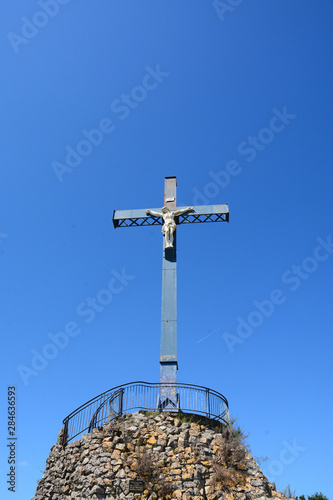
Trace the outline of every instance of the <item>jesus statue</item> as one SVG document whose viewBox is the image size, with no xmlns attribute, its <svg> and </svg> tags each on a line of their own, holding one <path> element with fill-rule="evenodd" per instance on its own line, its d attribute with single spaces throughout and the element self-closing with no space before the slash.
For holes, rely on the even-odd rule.
<svg viewBox="0 0 333 500">
<path fill-rule="evenodd" d="M 149 209 L 146 210 L 146 213 L 151 215 L 155 217 L 162 217 L 164 222 L 162 228 L 162 232 L 165 236 L 166 244 L 166 248 L 173 248 L 173 239 L 174 239 L 173 235 L 176 229 L 175 217 L 187 212 L 193 210 L 193 207 L 189 207 L 181 210 L 177 210 L 171 211 L 168 207 L 164 206 L 161 210 L 161 213 L 155 212 Z"/>
</svg>

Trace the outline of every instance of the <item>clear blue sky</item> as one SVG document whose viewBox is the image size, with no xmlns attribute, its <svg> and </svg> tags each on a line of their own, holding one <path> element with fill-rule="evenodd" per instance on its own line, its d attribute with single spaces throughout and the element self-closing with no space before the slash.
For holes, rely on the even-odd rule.
<svg viewBox="0 0 333 500">
<path fill-rule="evenodd" d="M 158 227 L 113 230 L 113 209 L 162 207 L 164 176 L 177 176 L 179 205 L 230 203 L 230 223 L 181 226 L 178 231 L 178 381 L 208 386 L 227 396 L 231 412 L 248 433 L 253 455 L 269 457 L 262 470 L 283 490 L 289 483 L 299 496 L 321 491 L 332 499 L 333 493 L 330 467 L 332 451 L 332 278 L 333 272 L 332 181 L 332 37 L 333 6 L 331 1 L 247 0 L 229 3 L 225 12 L 211 1 L 156 1 L 12 0 L 1 6 L 1 174 L 0 193 L 1 339 L 1 498 L 13 498 L 4 484 L 8 470 L 6 440 L 7 386 L 17 386 L 18 470 L 16 500 L 26 500 L 33 496 L 51 447 L 55 442 L 65 416 L 89 399 L 116 385 L 137 380 L 159 381 L 159 362 L 162 235 Z M 133 276 L 101 311 L 84 315 L 87 299 L 106 287 L 115 272 Z M 32 372 L 32 361 L 70 321 L 76 323 L 76 333 L 65 348 L 51 351 L 47 365 Z"/>
</svg>

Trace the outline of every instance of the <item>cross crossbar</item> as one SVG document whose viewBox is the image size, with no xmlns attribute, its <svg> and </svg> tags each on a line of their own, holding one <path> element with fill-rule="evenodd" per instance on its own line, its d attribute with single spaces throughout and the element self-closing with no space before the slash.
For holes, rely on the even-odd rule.
<svg viewBox="0 0 333 500">
<path fill-rule="evenodd" d="M 187 223 L 214 222 L 229 222 L 229 209 L 228 204 L 220 204 L 218 205 L 213 205 L 195 206 L 191 212 L 183 214 L 175 218 L 176 225 Z M 145 209 L 136 209 L 132 210 L 115 210 L 113 214 L 113 223 L 115 228 L 120 227 L 142 226 L 163 225 L 163 221 L 161 217 L 159 218 L 153 217 L 147 214 Z M 160 211 L 160 208 L 153 209 L 151 210 L 156 212 Z M 185 209 L 187 207 L 177 207 L 177 210 Z"/>
</svg>

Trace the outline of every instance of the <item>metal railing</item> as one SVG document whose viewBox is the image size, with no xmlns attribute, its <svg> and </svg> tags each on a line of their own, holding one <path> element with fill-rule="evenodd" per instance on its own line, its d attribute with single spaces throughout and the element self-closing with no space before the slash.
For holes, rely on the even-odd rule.
<svg viewBox="0 0 333 500">
<path fill-rule="evenodd" d="M 78 408 L 66 417 L 63 421 L 64 426 L 63 441 L 64 446 L 71 440 L 85 432 L 92 432 L 93 428 L 101 426 L 126 412 L 137 410 L 158 411 L 164 411 L 159 404 L 161 388 L 175 388 L 177 395 L 178 407 L 172 410 L 165 408 L 166 412 L 179 411 L 203 415 L 208 418 L 227 423 L 229 418 L 228 401 L 223 395 L 211 389 L 191 384 L 133 382 L 113 388 L 97 396 Z"/>
</svg>

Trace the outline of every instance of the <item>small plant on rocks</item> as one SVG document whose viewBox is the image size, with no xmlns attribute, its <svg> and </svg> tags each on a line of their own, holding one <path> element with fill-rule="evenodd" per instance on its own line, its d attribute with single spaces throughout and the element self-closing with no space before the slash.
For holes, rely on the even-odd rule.
<svg viewBox="0 0 333 500">
<path fill-rule="evenodd" d="M 218 450 L 215 457 L 212 461 L 212 467 L 214 471 L 214 475 L 211 484 L 213 488 L 219 483 L 226 489 L 237 484 L 241 484 L 244 483 L 246 467 L 246 456 L 249 452 L 249 445 L 245 443 L 246 436 L 245 436 L 240 428 L 232 425 L 232 423 L 223 427 L 221 431 L 221 437 L 218 443 Z"/>
<path fill-rule="evenodd" d="M 295 493 L 297 492 L 291 490 L 291 485 L 288 485 L 285 489 L 283 493 L 286 497 L 290 499 L 295 497 Z"/>
<path fill-rule="evenodd" d="M 140 478 L 145 479 L 151 480 L 156 472 L 154 464 L 153 455 L 150 451 L 144 450 L 138 454 L 136 463 L 134 467 L 134 470 Z"/>
</svg>

